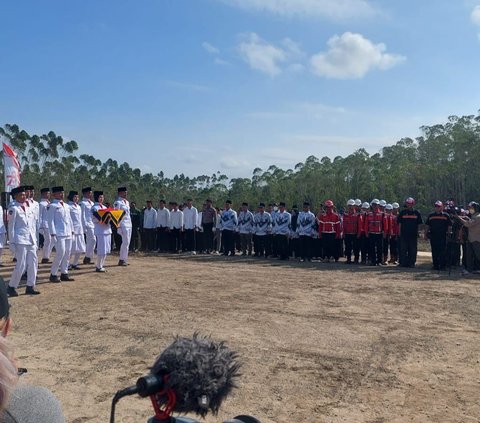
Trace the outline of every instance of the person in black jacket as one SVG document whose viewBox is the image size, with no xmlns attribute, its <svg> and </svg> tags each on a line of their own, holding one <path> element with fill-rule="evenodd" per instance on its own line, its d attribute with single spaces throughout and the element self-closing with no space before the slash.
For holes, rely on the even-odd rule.
<svg viewBox="0 0 480 423">
<path fill-rule="evenodd" d="M 451 233 L 452 227 L 452 223 L 448 214 L 443 211 L 443 203 L 440 201 L 436 201 L 434 205 L 435 207 L 435 211 L 429 214 L 425 223 L 427 226 L 426 237 L 430 240 L 433 265 L 433 270 L 446 270 L 446 265 L 447 239 L 447 235 Z"/>
<path fill-rule="evenodd" d="M 419 211 L 414 209 L 415 201 L 412 197 L 408 197 L 405 202 L 405 207 L 399 214 L 397 220 L 399 228 L 400 246 L 400 262 L 399 266 L 406 267 L 415 267 L 417 251 L 418 226 L 423 223 L 421 215 Z"/>
</svg>

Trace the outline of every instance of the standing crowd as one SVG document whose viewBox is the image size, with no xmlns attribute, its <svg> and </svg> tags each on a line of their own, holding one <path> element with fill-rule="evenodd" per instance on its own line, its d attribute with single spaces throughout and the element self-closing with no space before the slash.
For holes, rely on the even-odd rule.
<svg viewBox="0 0 480 423">
<path fill-rule="evenodd" d="M 479 205 L 471 201 L 467 210 L 459 209 L 450 199 L 445 206 L 440 200 L 435 203 L 434 210 L 424 222 L 413 198 L 407 198 L 401 210 L 399 203 L 375 199 L 370 202 L 350 199 L 339 212 L 331 200 L 327 200 L 315 215 L 311 210 L 310 203 L 304 202 L 301 212 L 295 204 L 288 212 L 284 202 L 266 205 L 261 202 L 253 212 L 245 201 L 236 212 L 228 199 L 222 209 L 213 207 L 213 202 L 208 198 L 198 211 L 191 198 L 182 204 L 160 200 L 156 209 L 150 200 L 142 211 L 127 201 L 127 187 L 118 187 L 118 196 L 113 205 L 105 204 L 104 193 L 88 187 L 82 188 L 81 197 L 77 191 L 70 191 L 65 201 L 64 187 L 42 188 L 40 201 L 36 202 L 34 187 L 26 185 L 11 190 L 12 200 L 8 206 L 6 217 L 0 224 L 0 253 L 8 244 L 16 262 L 7 290 L 9 296 L 18 296 L 17 289 L 22 279 L 26 279 L 26 294 L 36 295 L 40 293 L 36 288 L 39 248 L 42 248 L 40 264 L 51 264 L 49 280 L 54 283 L 74 281 L 69 271 L 79 269 L 81 256 L 83 265 L 95 264 L 95 272 L 104 273 L 106 256 L 112 251 L 112 242 L 119 250 L 118 266 L 128 266 L 129 252 L 140 250 L 163 253 L 220 254 L 227 256 L 242 255 L 287 260 L 293 258 L 302 261 L 338 262 L 341 256 L 346 258 L 345 264 L 368 264 L 372 266 L 398 265 L 404 267 L 415 267 L 419 227 L 424 223 L 426 227 L 425 236 L 431 243 L 433 268 L 440 271 L 460 263 L 461 247 L 463 251 L 462 263 L 466 274 L 480 270 L 480 228 Z M 51 262 L 53 247 L 56 254 Z"/>
</svg>

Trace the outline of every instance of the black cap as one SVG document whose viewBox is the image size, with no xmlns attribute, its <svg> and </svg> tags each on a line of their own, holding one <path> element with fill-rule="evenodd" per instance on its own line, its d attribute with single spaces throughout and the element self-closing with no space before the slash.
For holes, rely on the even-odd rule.
<svg viewBox="0 0 480 423">
<path fill-rule="evenodd" d="M 3 277 L 0 277 L 0 319 L 2 319 L 8 317 L 9 313 L 10 307 L 8 300 L 7 288 L 5 283 Z"/>
<path fill-rule="evenodd" d="M 248 203 L 247 202 L 243 202 L 242 205 L 243 206 L 247 206 L 248 208 Z"/>
<path fill-rule="evenodd" d="M 232 201 L 229 199 L 228 199 L 224 202 L 227 204 L 232 204 Z"/>
<path fill-rule="evenodd" d="M 310 206 L 310 203 L 306 201 L 303 203 L 303 206 Z"/>
<path fill-rule="evenodd" d="M 292 206 L 292 209 L 298 209 L 298 207 L 296 204 Z"/>
<path fill-rule="evenodd" d="M 262 201 L 261 204 L 260 202 L 258 207 L 263 208 L 265 207 L 265 205 Z"/>
<path fill-rule="evenodd" d="M 11 191 L 11 195 L 14 196 L 19 193 L 21 193 L 25 191 L 24 187 L 20 186 L 19 187 L 13 188 Z"/>
<path fill-rule="evenodd" d="M 122 192 L 126 192 L 127 190 L 127 188 L 125 187 L 119 187 L 117 191 L 118 193 Z"/>
<path fill-rule="evenodd" d="M 104 194 L 103 191 L 94 191 L 94 200 L 97 201 L 98 201 L 99 196 Z"/>
<path fill-rule="evenodd" d="M 86 188 L 82 188 L 82 193 L 86 193 L 92 191 L 92 188 L 90 187 L 84 187 Z"/>
<path fill-rule="evenodd" d="M 50 188 L 46 187 L 48 188 L 41 188 L 40 192 L 43 193 L 50 192 Z"/>
<path fill-rule="evenodd" d="M 24 188 L 26 190 L 34 190 L 34 186 L 30 185 L 25 185 Z"/>
<path fill-rule="evenodd" d="M 63 186 L 54 186 L 56 187 L 52 187 L 52 193 L 54 193 L 63 192 L 64 190 Z"/>
<path fill-rule="evenodd" d="M 279 206 L 285 207 L 286 206 L 285 202 L 281 202 L 280 201 Z"/>
<path fill-rule="evenodd" d="M 207 199 L 206 202 L 213 203 L 211 199 Z"/>
</svg>

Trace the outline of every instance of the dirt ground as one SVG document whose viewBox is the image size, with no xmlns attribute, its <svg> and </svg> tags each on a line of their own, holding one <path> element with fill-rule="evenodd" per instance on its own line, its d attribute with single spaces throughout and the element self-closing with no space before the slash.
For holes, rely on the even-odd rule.
<svg viewBox="0 0 480 423">
<path fill-rule="evenodd" d="M 416 269 L 355 267 L 338 264 L 284 262 L 212 256 L 153 256 L 137 255 L 131 257 L 128 269 L 115 266 L 119 256 L 108 257 L 106 274 L 93 273 L 93 265 L 74 272 L 75 282 L 48 284 L 49 266 L 41 264 L 39 275 L 41 295 L 34 297 L 22 295 L 11 300 L 14 329 L 11 335 L 20 365 L 29 369 L 22 382 L 47 386 L 61 400 L 68 422 L 108 422 L 111 399 L 116 390 L 135 383 L 176 335 L 191 336 L 195 330 L 224 341 L 239 354 L 243 363 L 243 373 L 237 391 L 225 402 L 218 417 L 207 416 L 206 422 L 219 422 L 239 414 L 253 414 L 264 423 L 314 422 L 480 422 L 480 278 L 461 278 L 457 269 L 450 274 L 430 271 L 429 258 L 424 255 Z M 131 397 L 121 400 L 117 408 L 117 423 L 144 423 L 152 414 L 148 400 Z M 8 280 L 13 267 L 9 257 L 4 257 L 0 274 Z"/>
</svg>

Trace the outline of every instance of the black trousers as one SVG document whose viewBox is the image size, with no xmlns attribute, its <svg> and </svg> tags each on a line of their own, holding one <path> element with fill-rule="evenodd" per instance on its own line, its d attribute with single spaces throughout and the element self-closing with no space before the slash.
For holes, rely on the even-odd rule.
<svg viewBox="0 0 480 423">
<path fill-rule="evenodd" d="M 265 256 L 266 254 L 266 247 L 265 249 L 266 244 L 266 240 L 267 236 L 265 235 L 255 235 L 254 238 L 254 248 L 255 256 L 259 257 L 260 256 Z"/>
<path fill-rule="evenodd" d="M 403 234 L 400 238 L 400 265 L 407 267 L 412 267 L 416 264 L 417 248 L 417 238 L 416 234 L 412 236 L 405 236 Z"/>
<path fill-rule="evenodd" d="M 311 260 L 312 254 L 312 238 L 309 236 L 305 235 L 301 235 L 299 238 L 300 248 L 300 255 L 303 260 Z"/>
<path fill-rule="evenodd" d="M 362 263 L 366 263 L 369 257 L 369 248 L 370 250 L 369 238 L 366 237 L 365 233 L 362 233 L 359 239 L 359 243 L 361 255 L 361 261 Z"/>
<path fill-rule="evenodd" d="M 274 256 L 274 238 L 272 234 L 267 234 L 265 238 L 265 255 L 268 256 Z"/>
<path fill-rule="evenodd" d="M 289 250 L 288 239 L 287 235 L 284 235 L 278 234 L 274 236 L 275 242 L 275 247 L 278 255 L 281 260 L 287 260 L 289 256 Z"/>
<path fill-rule="evenodd" d="M 139 250 L 141 245 L 140 244 L 140 229 L 137 227 L 133 227 L 132 230 L 132 234 L 129 250 L 133 252 Z"/>
<path fill-rule="evenodd" d="M 170 250 L 169 237 L 169 229 L 166 227 L 157 227 L 157 248 L 160 252 L 164 253 L 169 251 Z"/>
<path fill-rule="evenodd" d="M 145 244 L 146 250 L 151 251 L 153 251 L 155 247 L 155 229 L 151 228 L 144 228 L 145 240 Z"/>
<path fill-rule="evenodd" d="M 389 239 L 390 245 L 390 259 L 392 262 L 398 260 L 398 237 L 396 236 L 390 236 L 390 241 Z"/>
<path fill-rule="evenodd" d="M 438 270 L 444 270 L 446 267 L 446 253 L 447 249 L 446 234 L 443 235 L 431 236 L 430 240 L 432 256 L 433 267 Z"/>
<path fill-rule="evenodd" d="M 234 231 L 226 230 L 222 230 L 222 241 L 224 246 L 223 255 L 228 256 L 230 252 L 231 256 L 235 255 Z"/>
<path fill-rule="evenodd" d="M 170 250 L 172 253 L 176 253 L 180 251 L 181 249 L 181 230 L 177 228 L 174 228 L 170 230 Z"/>
<path fill-rule="evenodd" d="M 193 229 L 185 229 L 185 241 L 184 250 L 190 252 L 195 251 L 195 230 Z"/>
<path fill-rule="evenodd" d="M 356 234 L 345 234 L 345 240 L 344 238 L 345 248 L 345 253 L 347 260 L 347 261 L 351 261 L 351 256 L 353 251 L 353 253 L 355 262 L 359 262 L 360 246 L 360 241 L 357 236 Z"/>
<path fill-rule="evenodd" d="M 339 250 L 338 245 L 335 238 L 335 233 L 322 233 L 323 253 L 323 258 L 324 258 L 328 259 L 332 257 L 336 260 L 340 259 L 339 258 Z"/>
<path fill-rule="evenodd" d="M 383 234 L 369 233 L 370 248 L 370 252 L 369 256 L 371 265 L 375 265 L 379 264 L 383 262 Z"/>
<path fill-rule="evenodd" d="M 213 240 L 214 236 L 213 227 L 213 223 L 205 223 L 201 226 L 203 226 L 204 240 L 204 248 L 207 253 L 210 253 L 213 249 L 214 251 Z"/>
</svg>

